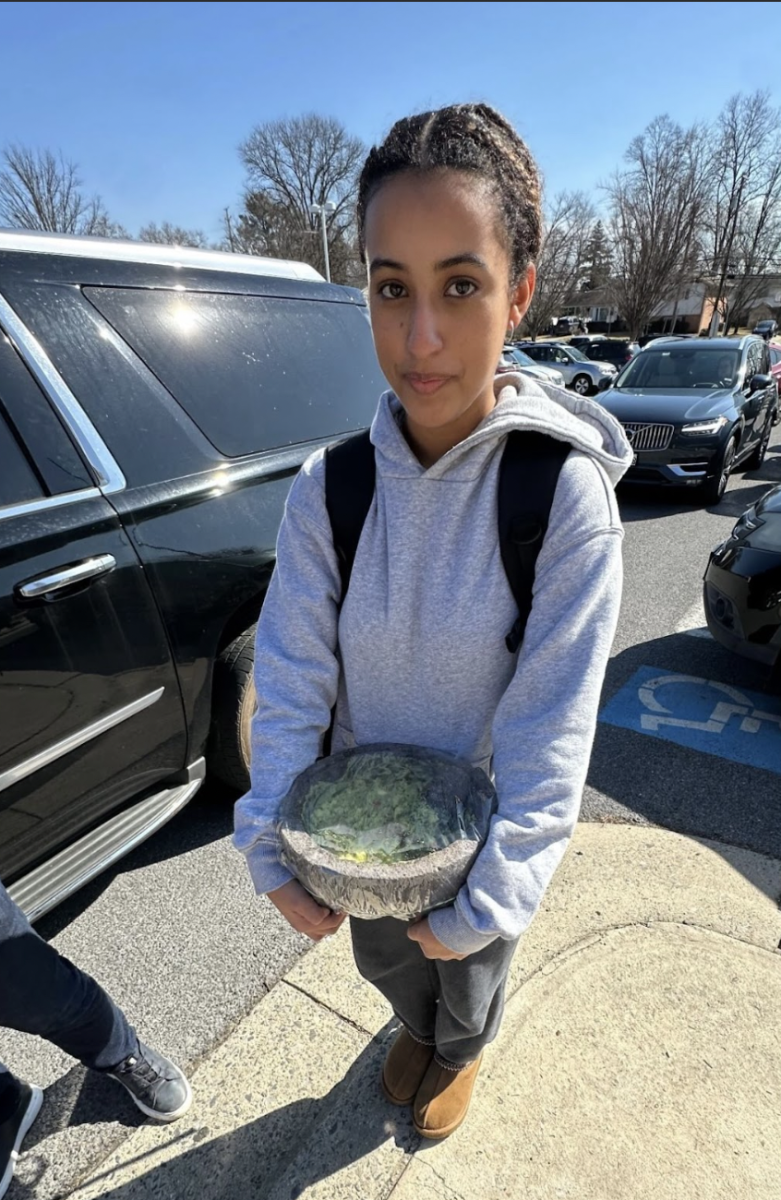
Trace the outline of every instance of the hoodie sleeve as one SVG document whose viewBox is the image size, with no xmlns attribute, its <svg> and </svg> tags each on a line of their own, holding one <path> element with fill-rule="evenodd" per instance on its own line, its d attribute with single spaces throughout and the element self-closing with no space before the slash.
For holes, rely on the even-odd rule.
<svg viewBox="0 0 781 1200">
<path fill-rule="evenodd" d="M 257 894 L 271 892 L 292 878 L 279 860 L 276 827 L 280 805 L 296 777 L 320 756 L 323 733 L 329 728 L 338 685 L 339 668 L 336 656 L 338 608 L 340 585 L 338 566 L 324 502 L 322 451 L 308 460 L 291 487 L 278 537 L 276 565 L 257 627 L 254 674 L 258 705 L 252 724 L 251 789 L 235 806 L 233 845 L 245 855 Z"/>
<path fill-rule="evenodd" d="M 429 922 L 436 937 L 450 949 L 463 954 L 476 953 L 496 938 L 515 939 L 528 927 L 565 852 L 578 817 L 594 735 L 603 680 L 618 619 L 622 584 L 621 527 L 613 490 L 600 467 L 585 455 L 572 453 L 562 469 L 545 542 L 538 561 L 532 608 L 515 673 L 496 711 L 492 729 L 495 781 L 499 803 L 487 840 L 454 904 L 430 914 Z"/>
</svg>

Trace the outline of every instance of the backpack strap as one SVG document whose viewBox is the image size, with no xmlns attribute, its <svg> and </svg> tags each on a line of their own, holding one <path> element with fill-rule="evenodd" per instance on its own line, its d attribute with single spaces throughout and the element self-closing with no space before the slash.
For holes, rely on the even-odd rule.
<svg viewBox="0 0 781 1200">
<path fill-rule="evenodd" d="M 374 449 L 368 430 L 328 447 L 325 453 L 325 500 L 332 531 L 334 547 L 338 558 L 341 581 L 341 602 L 345 598 L 360 537 L 374 495 L 376 472 Z"/>
<path fill-rule="evenodd" d="M 560 470 L 572 446 L 543 433 L 515 430 L 508 435 L 500 466 L 498 485 L 498 531 L 502 563 L 520 614 L 505 640 L 509 651 L 514 654 L 520 647 L 531 610 L 536 563 L 547 528 Z M 374 450 L 368 430 L 328 447 L 325 454 L 325 499 L 340 571 L 342 602 L 346 594 L 360 537 L 374 495 L 376 474 Z"/>
<path fill-rule="evenodd" d="M 538 432 L 515 430 L 508 435 L 500 466 L 498 488 L 498 531 L 503 566 L 520 614 L 506 638 L 507 649 L 514 654 L 520 648 L 532 606 L 536 561 L 546 533 L 561 467 L 572 448 L 570 444 Z"/>
</svg>

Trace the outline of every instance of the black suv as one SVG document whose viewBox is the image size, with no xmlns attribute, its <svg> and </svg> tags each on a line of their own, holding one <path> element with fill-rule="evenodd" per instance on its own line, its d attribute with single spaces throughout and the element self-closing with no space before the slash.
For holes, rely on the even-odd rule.
<svg viewBox="0 0 781 1200">
<path fill-rule="evenodd" d="M 588 358 L 602 362 L 608 362 L 620 369 L 631 361 L 638 348 L 637 344 L 621 339 L 606 339 L 597 341 L 593 341 L 587 346 L 581 348 Z"/>
<path fill-rule="evenodd" d="M 640 351 L 615 379 L 601 382 L 600 402 L 621 421 L 635 452 L 635 460 L 624 481 L 695 488 L 706 503 L 717 503 L 724 494 L 730 473 L 741 464 L 753 470 L 763 465 L 778 407 L 778 392 L 770 372 L 768 345 L 757 337 L 732 338 L 653 341 Z"/>
<path fill-rule="evenodd" d="M 208 767 L 238 789 L 247 783 L 249 721 L 255 704 L 252 683 L 253 631 L 274 564 L 276 535 L 291 479 L 312 449 L 369 424 L 382 384 L 361 292 L 328 284 L 303 264 L 112 241 L 0 232 L 0 877 L 30 916 L 39 915 L 158 828 L 195 793 Z"/>
</svg>

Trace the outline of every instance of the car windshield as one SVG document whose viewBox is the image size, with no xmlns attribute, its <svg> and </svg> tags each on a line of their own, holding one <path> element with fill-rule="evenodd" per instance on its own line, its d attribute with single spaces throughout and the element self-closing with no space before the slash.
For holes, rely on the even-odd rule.
<svg viewBox="0 0 781 1200">
<path fill-rule="evenodd" d="M 617 382 L 618 388 L 674 390 L 726 388 L 734 386 L 739 368 L 739 354 L 737 350 L 714 347 L 661 346 L 657 348 L 648 348 L 634 357 L 621 374 Z"/>
<path fill-rule="evenodd" d="M 560 347 L 570 358 L 576 360 L 574 361 L 586 362 L 590 361 L 585 354 L 575 347 L 569 346 L 564 347 Z"/>
<path fill-rule="evenodd" d="M 528 366 L 538 366 L 531 357 L 519 349 L 514 349 L 510 352 L 519 365 Z"/>
</svg>

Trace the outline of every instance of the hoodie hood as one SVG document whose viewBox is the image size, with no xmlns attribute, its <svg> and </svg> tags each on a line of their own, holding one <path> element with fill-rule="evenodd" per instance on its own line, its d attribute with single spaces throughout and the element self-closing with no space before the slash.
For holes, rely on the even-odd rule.
<svg viewBox="0 0 781 1200">
<path fill-rule="evenodd" d="M 545 433 L 590 456 L 602 467 L 614 488 L 631 465 L 633 453 L 619 421 L 596 402 L 551 385 L 545 385 L 519 373 L 505 373 L 495 378 L 496 406 L 468 437 L 454 447 L 428 469 L 423 467 L 410 449 L 400 426 L 401 403 L 391 390 L 383 394 L 371 428 L 371 440 L 376 449 L 378 470 L 385 475 L 442 478 L 446 476 L 465 480 L 479 473 L 498 441 L 514 430 L 526 430 Z"/>
</svg>

